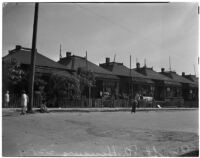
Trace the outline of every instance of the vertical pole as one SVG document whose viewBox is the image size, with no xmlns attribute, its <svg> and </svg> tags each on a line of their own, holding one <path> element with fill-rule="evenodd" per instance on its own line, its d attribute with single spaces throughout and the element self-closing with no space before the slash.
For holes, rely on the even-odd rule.
<svg viewBox="0 0 200 158">
<path fill-rule="evenodd" d="M 171 72 L 171 64 L 170 55 L 169 57 L 169 68 Z"/>
<path fill-rule="evenodd" d="M 196 75 L 195 64 L 193 64 L 194 69 L 194 73 L 196 77 Z"/>
<path fill-rule="evenodd" d="M 87 50 L 86 52 L 86 69 L 88 72 L 88 67 L 87 54 Z"/>
<path fill-rule="evenodd" d="M 132 97 L 132 82 L 131 69 L 131 54 L 130 57 L 130 95 L 129 93 L 130 97 Z"/>
<path fill-rule="evenodd" d="M 89 82 L 89 88 L 88 86 L 89 90 L 89 96 L 88 97 L 89 107 L 91 107 L 91 98 L 90 100 L 91 92 L 91 87 Z M 88 65 L 87 54 L 87 50 L 86 53 L 86 68 L 88 74 Z"/>
<path fill-rule="evenodd" d="M 60 46 L 60 60 L 62 58 L 61 49 L 61 43 Z"/>
<path fill-rule="evenodd" d="M 31 58 L 31 71 L 30 71 L 31 73 L 29 87 L 29 97 L 28 112 L 31 113 L 32 113 L 33 101 L 33 97 L 34 85 L 35 69 L 35 54 L 37 50 L 36 49 L 37 33 L 37 29 L 38 17 L 38 13 L 39 3 L 35 3 L 35 12 L 34 17 L 33 32 L 32 43 Z"/>
</svg>

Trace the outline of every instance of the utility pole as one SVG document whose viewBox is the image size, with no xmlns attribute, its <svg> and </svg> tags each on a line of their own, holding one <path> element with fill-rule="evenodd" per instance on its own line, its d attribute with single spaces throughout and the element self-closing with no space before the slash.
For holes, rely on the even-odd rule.
<svg viewBox="0 0 200 158">
<path fill-rule="evenodd" d="M 88 79 L 89 82 L 89 88 L 88 86 L 89 90 L 89 95 L 88 93 L 89 96 L 88 97 L 89 107 L 91 107 L 91 88 L 90 81 Z M 86 65 L 87 75 L 88 73 L 88 65 L 87 54 L 87 50 L 86 53 Z M 88 78 L 88 74 L 87 77 Z"/>
<path fill-rule="evenodd" d="M 32 43 L 31 58 L 31 66 L 30 71 L 31 73 L 29 85 L 29 97 L 28 112 L 30 113 L 34 112 L 32 111 L 33 103 L 33 99 L 34 89 L 34 85 L 35 69 L 35 55 L 37 50 L 36 49 L 37 34 L 37 30 L 38 16 L 39 3 L 35 3 L 35 12 L 34 16 L 33 31 Z"/>
</svg>

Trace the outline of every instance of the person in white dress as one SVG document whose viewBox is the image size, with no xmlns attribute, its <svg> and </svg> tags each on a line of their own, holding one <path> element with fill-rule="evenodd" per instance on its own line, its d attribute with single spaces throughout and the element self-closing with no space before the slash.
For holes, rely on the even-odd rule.
<svg viewBox="0 0 200 158">
<path fill-rule="evenodd" d="M 9 91 L 6 91 L 4 98 L 4 104 L 5 102 L 4 107 L 7 108 L 9 107 L 10 98 L 9 95 Z"/>
<path fill-rule="evenodd" d="M 21 105 L 22 109 L 21 114 L 25 114 L 27 110 L 28 99 L 28 95 L 25 93 L 25 91 L 22 92 L 21 101 Z"/>
</svg>

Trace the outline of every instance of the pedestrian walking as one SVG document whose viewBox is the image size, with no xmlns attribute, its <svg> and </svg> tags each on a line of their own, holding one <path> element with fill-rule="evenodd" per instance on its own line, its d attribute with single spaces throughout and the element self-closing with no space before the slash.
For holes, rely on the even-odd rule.
<svg viewBox="0 0 200 158">
<path fill-rule="evenodd" d="M 6 91 L 4 98 L 4 107 L 7 108 L 9 107 L 10 98 L 9 93 L 9 91 Z"/>
<path fill-rule="evenodd" d="M 135 114 L 136 110 L 136 107 L 138 107 L 140 98 L 139 92 L 138 94 L 137 92 L 134 99 L 130 99 L 132 109 L 131 110 L 131 115 L 134 111 Z"/>
<path fill-rule="evenodd" d="M 21 112 L 22 116 L 24 114 L 26 114 L 27 110 L 27 105 L 29 100 L 28 95 L 24 92 L 26 91 L 22 91 L 21 101 L 21 105 L 22 111 Z"/>
<path fill-rule="evenodd" d="M 136 112 L 136 108 L 137 104 L 136 100 L 132 99 L 130 99 L 132 109 L 131 110 L 131 115 L 134 111 L 134 114 Z"/>
</svg>

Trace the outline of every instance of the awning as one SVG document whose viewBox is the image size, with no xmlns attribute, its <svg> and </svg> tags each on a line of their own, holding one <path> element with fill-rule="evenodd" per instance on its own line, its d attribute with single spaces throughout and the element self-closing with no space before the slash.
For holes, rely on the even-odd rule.
<svg viewBox="0 0 200 158">
<path fill-rule="evenodd" d="M 181 83 L 173 81 L 166 81 L 165 79 L 164 84 L 166 85 L 177 86 L 181 86 Z"/>
</svg>

